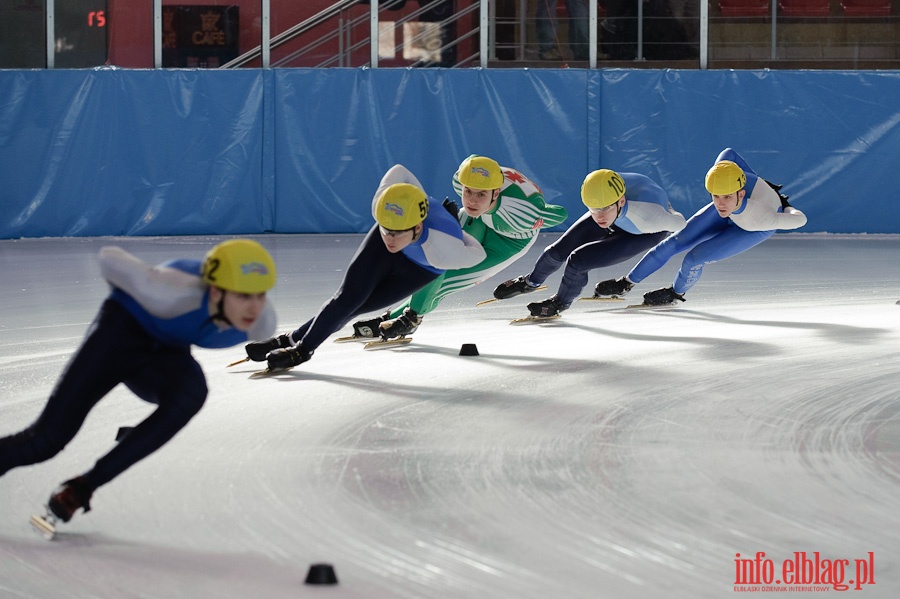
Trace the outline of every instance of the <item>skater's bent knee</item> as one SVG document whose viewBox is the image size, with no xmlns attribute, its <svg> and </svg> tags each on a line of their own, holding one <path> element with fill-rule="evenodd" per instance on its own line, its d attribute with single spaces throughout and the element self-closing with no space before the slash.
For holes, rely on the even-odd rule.
<svg viewBox="0 0 900 599">
<path fill-rule="evenodd" d="M 69 439 L 62 436 L 29 428 L 11 438 L 12 442 L 9 447 L 4 448 L 5 452 L 16 462 L 11 466 L 19 466 L 40 463 L 48 460 L 54 457 L 63 450 Z"/>
</svg>

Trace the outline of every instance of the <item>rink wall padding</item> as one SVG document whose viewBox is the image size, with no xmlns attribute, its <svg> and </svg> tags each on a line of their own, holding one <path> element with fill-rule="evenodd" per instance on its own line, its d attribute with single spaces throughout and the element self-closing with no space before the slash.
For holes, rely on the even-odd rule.
<svg viewBox="0 0 900 599">
<path fill-rule="evenodd" d="M 565 205 L 571 214 L 562 231 L 583 211 L 578 192 L 585 174 L 596 167 L 645 173 L 668 190 L 674 207 L 688 216 L 709 201 L 702 184 L 705 172 L 723 147 L 737 148 L 760 175 L 779 183 L 810 219 L 803 231 L 843 233 L 900 233 L 900 213 L 893 198 L 900 153 L 900 72 L 603 70 L 559 69 L 522 70 L 366 69 L 204 70 L 104 70 L 0 70 L 0 238 L 23 237 L 293 233 L 360 233 L 371 226 L 370 201 L 381 175 L 396 162 L 410 167 L 433 197 L 454 196 L 449 180 L 460 160 L 471 152 L 488 155 L 531 176 L 541 186 L 548 201 Z"/>
</svg>

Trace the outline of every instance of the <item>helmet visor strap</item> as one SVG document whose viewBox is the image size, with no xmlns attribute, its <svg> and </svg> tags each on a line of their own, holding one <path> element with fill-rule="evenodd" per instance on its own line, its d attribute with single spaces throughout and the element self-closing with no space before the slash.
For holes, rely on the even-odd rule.
<svg viewBox="0 0 900 599">
<path fill-rule="evenodd" d="M 388 237 L 398 237 L 410 231 L 414 231 L 415 227 L 407 229 L 401 230 L 396 230 L 388 229 L 380 225 L 379 224 L 379 229 L 381 234 Z"/>
<path fill-rule="evenodd" d="M 616 209 L 616 217 L 610 222 L 615 222 L 621 214 L 622 210 L 622 205 L 620 205 L 621 198 L 614 203 L 602 208 L 589 208 L 590 213 L 593 215 L 600 215 L 605 213 L 611 210 L 614 205 Z"/>
</svg>

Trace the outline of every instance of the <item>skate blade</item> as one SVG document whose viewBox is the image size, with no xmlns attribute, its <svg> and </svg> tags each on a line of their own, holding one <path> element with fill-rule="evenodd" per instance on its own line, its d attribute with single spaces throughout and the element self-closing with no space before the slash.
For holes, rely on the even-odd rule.
<svg viewBox="0 0 900 599">
<path fill-rule="evenodd" d="M 499 301 L 498 298 L 493 298 L 475 303 L 475 307 L 481 306 Z M 547 285 L 540 285 L 531 292 L 542 291 L 547 289 Z M 519 295 L 525 295 L 524 293 Z M 519 296 L 514 296 L 517 297 Z"/>
<path fill-rule="evenodd" d="M 582 297 L 578 298 L 578 301 L 608 302 L 620 302 L 624 301 L 624 297 L 614 296 L 608 297 Z"/>
<path fill-rule="evenodd" d="M 371 341 L 365 344 L 364 349 L 369 350 L 387 349 L 387 348 L 406 345 L 412 342 L 412 337 L 400 337 L 395 339 L 379 340 Z"/>
<path fill-rule="evenodd" d="M 226 368 L 228 368 L 241 364 L 250 360 L 249 356 L 244 358 L 240 360 L 238 360 L 227 365 Z"/>
<path fill-rule="evenodd" d="M 635 304 L 626 306 L 626 309 L 641 310 L 660 310 L 673 309 L 677 307 L 676 305 L 672 304 L 653 305 L 647 304 Z"/>
<path fill-rule="evenodd" d="M 354 336 L 349 336 L 336 338 L 333 342 L 336 343 L 363 342 L 370 342 L 374 340 L 374 337 L 365 337 L 353 335 Z"/>
<path fill-rule="evenodd" d="M 273 375 L 281 373 L 286 372 L 292 369 L 294 367 L 290 367 L 286 368 L 268 368 L 261 370 L 256 371 L 250 374 L 248 377 L 252 379 L 257 378 L 264 378 Z"/>
<path fill-rule="evenodd" d="M 56 518 L 53 516 L 48 514 L 44 516 L 32 515 L 30 519 L 30 523 L 33 528 L 47 540 L 53 540 L 56 535 Z"/>
<path fill-rule="evenodd" d="M 515 325 L 542 322 L 555 320 L 561 318 L 561 315 L 557 314 L 558 315 L 544 317 L 538 316 L 531 316 L 515 319 L 510 322 L 511 325 Z"/>
</svg>

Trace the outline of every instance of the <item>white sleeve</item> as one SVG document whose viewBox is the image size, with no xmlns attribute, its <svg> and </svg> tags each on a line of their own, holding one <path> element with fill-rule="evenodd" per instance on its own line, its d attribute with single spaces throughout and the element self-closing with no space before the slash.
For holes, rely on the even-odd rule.
<svg viewBox="0 0 900 599">
<path fill-rule="evenodd" d="M 375 216 L 376 202 L 386 188 L 393 184 L 402 183 L 407 183 L 415 186 L 424 191 L 424 189 L 416 177 L 404 166 L 397 164 L 390 168 L 383 177 L 372 199 L 372 209 L 373 219 Z"/>
<path fill-rule="evenodd" d="M 761 179 L 760 179 L 749 198 L 745 198 L 747 205 L 742 214 L 733 214 L 730 219 L 742 228 L 750 231 L 773 230 L 792 230 L 804 226 L 807 222 L 806 215 L 795 208 L 789 207 L 780 212 L 781 204 L 778 194 Z"/>
<path fill-rule="evenodd" d="M 661 230 L 674 232 L 678 232 L 682 230 L 686 224 L 686 220 L 682 214 L 670 208 L 666 212 L 666 224 Z"/>
<path fill-rule="evenodd" d="M 779 229 L 790 230 L 799 228 L 807 224 L 807 219 L 806 214 L 792 206 L 788 206 L 779 216 Z"/>
<path fill-rule="evenodd" d="M 273 337 L 275 333 L 277 318 L 271 299 L 267 298 L 266 305 L 262 313 L 247 332 L 248 340 L 263 340 Z"/>
<path fill-rule="evenodd" d="M 682 214 L 670 208 L 668 209 L 658 204 L 647 202 L 634 201 L 630 205 L 626 216 L 641 233 L 654 233 L 662 231 L 677 232 L 684 228 L 686 222 Z"/>
<path fill-rule="evenodd" d="M 108 246 L 101 249 L 98 256 L 102 276 L 113 286 L 121 290 L 133 298 L 153 316 L 167 319 L 176 317 L 196 309 L 200 306 L 207 287 L 199 277 L 173 268 L 157 267 L 150 266 L 121 248 L 114 246 Z"/>
<path fill-rule="evenodd" d="M 486 258 L 486 252 L 478 241 L 468 233 L 462 232 L 463 238 L 462 240 L 443 232 L 433 229 L 429 233 L 428 240 L 421 246 L 429 264 L 437 268 L 447 270 L 465 268 L 477 265 Z"/>
</svg>

